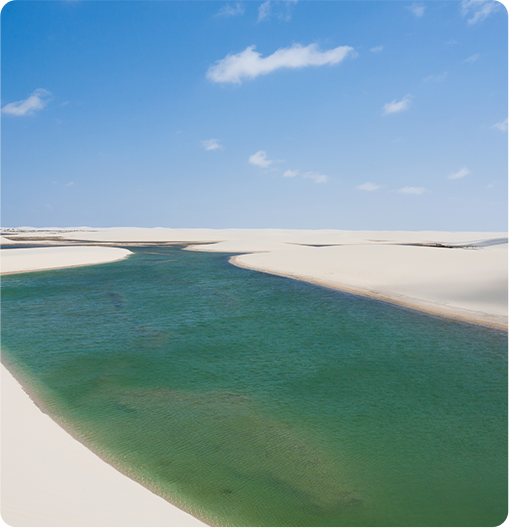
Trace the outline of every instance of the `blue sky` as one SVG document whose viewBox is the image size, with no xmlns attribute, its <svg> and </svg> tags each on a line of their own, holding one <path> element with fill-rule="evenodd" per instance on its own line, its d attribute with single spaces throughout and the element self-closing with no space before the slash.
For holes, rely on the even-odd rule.
<svg viewBox="0 0 509 528">
<path fill-rule="evenodd" d="M 502 4 L 489 0 L 408 2 L 402 1 L 293 1 L 279 2 L 149 1 L 32 1 L 8 3 L 2 10 L 2 226 L 92 226 L 386 229 L 507 230 L 507 11 Z"/>
</svg>

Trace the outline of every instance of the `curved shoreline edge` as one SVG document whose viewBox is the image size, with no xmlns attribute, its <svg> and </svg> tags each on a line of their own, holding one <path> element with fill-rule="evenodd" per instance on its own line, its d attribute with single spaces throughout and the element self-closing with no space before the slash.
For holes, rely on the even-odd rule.
<svg viewBox="0 0 509 528">
<path fill-rule="evenodd" d="M 346 284 L 289 272 L 285 273 L 280 271 L 276 271 L 258 266 L 248 265 L 239 261 L 243 255 L 236 255 L 229 258 L 229 262 L 237 267 L 251 270 L 310 283 L 340 291 L 371 298 L 441 317 L 480 325 L 508 332 L 508 319 L 507 317 L 477 312 L 456 307 L 443 305 L 424 300 L 417 299 L 394 293 L 382 293 L 366 288 L 361 288 Z"/>
<path fill-rule="evenodd" d="M 70 429 L 45 410 L 45 406 L 36 396 L 29 380 L 6 362 L 2 352 L 1 370 L 2 442 L 2 487 L 1 508 L 2 520 L 12 526 L 208 526 L 203 521 L 160 495 L 124 469 L 101 455 L 84 442 Z M 93 261 L 76 262 L 76 247 L 66 249 L 66 253 L 73 253 L 73 262 L 32 265 L 21 270 L 19 258 L 16 264 L 19 269 L 1 273 L 7 275 L 86 266 L 121 261 L 133 253 L 129 250 L 117 248 L 86 248 L 81 256 L 94 253 Z M 58 254 L 55 248 L 48 248 L 55 258 Z M 26 257 L 28 249 L 20 249 Z M 31 261 L 35 253 L 31 251 Z"/>
<path fill-rule="evenodd" d="M 41 271 L 88 266 L 121 261 L 133 254 L 126 248 L 97 247 L 83 246 L 73 246 L 71 247 L 63 247 L 53 248 L 49 247 L 27 248 L 19 248 L 2 250 L 1 255 L 1 263 L 0 276 Z"/>
</svg>

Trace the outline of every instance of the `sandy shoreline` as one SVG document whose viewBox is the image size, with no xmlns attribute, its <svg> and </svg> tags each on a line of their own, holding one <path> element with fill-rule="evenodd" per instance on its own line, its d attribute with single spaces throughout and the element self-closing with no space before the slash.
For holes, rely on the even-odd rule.
<svg viewBox="0 0 509 528">
<path fill-rule="evenodd" d="M 238 256 L 233 256 L 229 261 L 234 265 L 238 267 L 252 270 L 311 283 L 340 291 L 371 298 L 438 316 L 467 322 L 507 331 L 508 326 L 506 317 L 486 314 L 439 305 L 421 300 L 419 301 L 403 296 L 391 295 L 385 295 L 377 291 L 360 288 L 356 288 L 347 284 L 342 284 L 335 281 L 309 277 L 305 277 L 288 273 L 280 273 L 253 266 L 244 265 Z"/>
<path fill-rule="evenodd" d="M 56 242 L 116 244 L 143 243 L 162 244 L 191 242 L 190 250 L 238 253 L 230 260 L 234 265 L 314 283 L 440 315 L 507 330 L 507 233 L 472 233 L 343 231 L 335 230 L 310 231 L 284 230 L 216 230 L 124 229 L 36 232 L 24 231 L 1 241 L 3 245 L 22 243 L 52 244 Z M 204 526 L 202 522 L 172 505 L 116 470 L 75 439 L 38 408 L 6 368 L 2 364 L 2 518 L 12 526 Z M 125 248 L 89 246 L 17 248 L 0 250 L 3 274 L 96 264 L 124 259 L 131 253 Z"/>
<path fill-rule="evenodd" d="M 0 250 L 1 260 L 0 275 L 75 267 L 98 264 L 122 260 L 132 254 L 129 250 L 120 248 L 100 247 L 88 247 L 76 246 L 78 247 L 34 248 L 18 248 L 5 250 Z"/>
<path fill-rule="evenodd" d="M 2 465 L 1 470 L 1 512 L 3 521 L 12 526 L 207 526 L 202 522 L 156 495 L 109 464 L 90 450 L 44 412 L 3 363 L 1 369 L 1 405 L 2 417 L 1 440 Z M 8 274 L 112 262 L 126 258 L 132 252 L 117 248 L 87 248 L 46 248 L 12 249 L 2 251 L 2 270 L 5 274 L 5 253 L 8 253 Z"/>
</svg>

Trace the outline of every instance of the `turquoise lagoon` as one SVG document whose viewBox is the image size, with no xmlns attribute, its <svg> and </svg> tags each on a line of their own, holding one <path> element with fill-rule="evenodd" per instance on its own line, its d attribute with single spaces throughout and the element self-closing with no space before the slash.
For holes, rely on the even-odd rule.
<svg viewBox="0 0 509 528">
<path fill-rule="evenodd" d="M 136 248 L 133 255 L 124 261 L 102 265 L 7 276 L 2 279 L 2 358 L 52 416 L 103 458 L 160 495 L 211 524 L 237 526 L 492 526 L 502 523 L 507 515 L 507 333 L 432 316 L 378 301 L 232 266 L 226 254 L 207 254 L 166 247 Z"/>
</svg>

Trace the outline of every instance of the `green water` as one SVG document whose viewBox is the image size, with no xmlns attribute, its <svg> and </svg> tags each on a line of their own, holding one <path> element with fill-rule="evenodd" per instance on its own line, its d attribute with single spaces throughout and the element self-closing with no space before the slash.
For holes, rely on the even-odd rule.
<svg viewBox="0 0 509 528">
<path fill-rule="evenodd" d="M 95 266 L 8 276 L 2 280 L 2 345 L 4 362 L 22 376 L 49 411 L 103 457 L 161 495 L 214 525 L 301 526 L 494 526 L 504 521 L 507 510 L 507 333 L 433 317 L 372 300 L 230 266 L 227 256 L 156 247 L 139 249 L 125 261 Z"/>
</svg>

